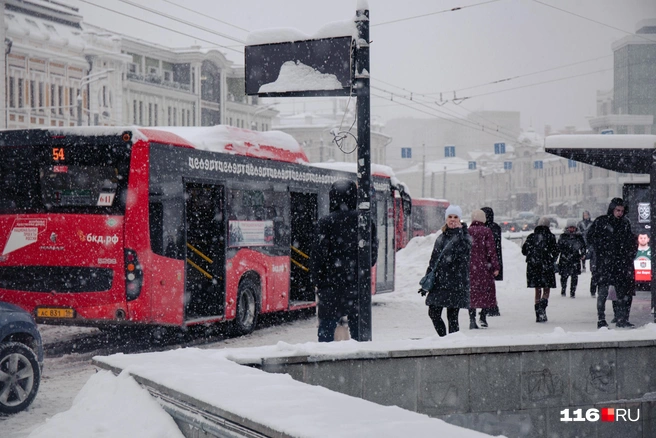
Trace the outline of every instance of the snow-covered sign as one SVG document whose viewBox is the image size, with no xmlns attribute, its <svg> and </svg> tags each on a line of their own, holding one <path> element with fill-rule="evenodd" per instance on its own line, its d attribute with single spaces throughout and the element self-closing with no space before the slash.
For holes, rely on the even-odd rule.
<svg viewBox="0 0 656 438">
<path fill-rule="evenodd" d="M 353 37 L 349 36 L 281 42 L 268 44 L 246 45 L 245 53 L 246 94 L 264 96 L 342 96 L 351 94 L 352 60 L 352 45 Z"/>
</svg>

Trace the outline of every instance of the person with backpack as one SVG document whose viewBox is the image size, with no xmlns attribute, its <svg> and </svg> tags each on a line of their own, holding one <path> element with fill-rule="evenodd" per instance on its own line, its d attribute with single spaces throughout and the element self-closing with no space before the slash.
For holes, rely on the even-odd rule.
<svg viewBox="0 0 656 438">
<path fill-rule="evenodd" d="M 558 273 L 560 274 L 561 290 L 561 295 L 566 296 L 568 278 L 571 277 L 570 292 L 570 297 L 575 299 L 575 294 L 578 283 L 578 277 L 581 273 L 581 261 L 585 261 L 586 245 L 583 237 L 577 230 L 577 225 L 575 220 L 571 219 L 567 221 L 567 225 L 564 231 L 558 239 L 558 249 L 560 253 L 558 263 Z"/>
<path fill-rule="evenodd" d="M 541 217 L 533 233 L 528 236 L 525 242 L 522 246 L 522 254 L 526 256 L 527 269 L 526 273 L 527 281 L 527 287 L 535 289 L 535 304 L 536 322 L 547 322 L 546 308 L 548 304 L 550 289 L 556 287 L 555 272 L 555 263 L 559 253 L 555 236 L 551 232 L 549 226 L 551 220 L 547 217 Z"/>
</svg>

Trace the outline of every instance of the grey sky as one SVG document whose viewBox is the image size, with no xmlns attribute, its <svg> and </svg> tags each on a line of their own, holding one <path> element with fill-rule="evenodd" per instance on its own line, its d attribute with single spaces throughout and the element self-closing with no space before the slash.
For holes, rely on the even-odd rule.
<svg viewBox="0 0 656 438">
<path fill-rule="evenodd" d="M 369 0 L 371 31 L 372 114 L 386 120 L 393 117 L 464 117 L 473 110 L 515 110 L 521 112 L 523 127 L 533 126 L 540 133 L 546 123 L 557 129 L 570 125 L 588 129 L 586 118 L 596 112 L 596 91 L 612 89 L 612 43 L 634 31 L 638 20 L 656 17 L 656 0 Z M 249 31 L 275 27 L 295 28 L 311 36 L 324 24 L 354 17 L 357 0 L 184 0 L 68 0 L 77 6 L 87 22 L 172 47 L 224 45 L 227 57 L 237 64 L 243 65 L 243 46 L 233 40 L 183 24 L 130 4 L 135 3 L 244 42 Z M 457 105 L 452 102 L 454 89 L 458 98 L 470 97 Z M 295 100 L 293 105 L 298 111 L 303 108 L 302 100 Z M 518 78 L 498 84 L 490 82 L 518 76 Z M 138 19 L 156 23 L 165 29 L 142 23 Z M 166 29 L 174 29 L 194 37 L 183 36 Z M 108 11 L 91 3 L 123 13 L 127 16 Z M 306 99 L 308 107 L 321 99 Z M 438 106 L 441 91 L 445 105 Z M 447 11 L 457 6 L 464 8 L 453 12 Z M 579 65 L 556 69 L 574 63 Z"/>
</svg>

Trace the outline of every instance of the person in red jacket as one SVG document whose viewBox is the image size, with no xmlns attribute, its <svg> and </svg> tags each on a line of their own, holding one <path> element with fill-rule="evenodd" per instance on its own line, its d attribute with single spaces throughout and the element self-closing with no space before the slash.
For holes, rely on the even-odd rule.
<svg viewBox="0 0 656 438">
<path fill-rule="evenodd" d="M 485 226 L 486 218 L 485 211 L 475 209 L 472 213 L 472 221 L 469 227 L 469 233 L 472 239 L 472 245 L 469 265 L 470 281 L 470 306 L 469 310 L 470 322 L 470 329 L 479 329 L 476 320 L 476 309 L 480 307 L 480 324 L 483 328 L 488 326 L 486 319 L 486 310 L 496 305 L 495 277 L 499 274 L 499 265 L 493 233 L 489 228 Z"/>
</svg>

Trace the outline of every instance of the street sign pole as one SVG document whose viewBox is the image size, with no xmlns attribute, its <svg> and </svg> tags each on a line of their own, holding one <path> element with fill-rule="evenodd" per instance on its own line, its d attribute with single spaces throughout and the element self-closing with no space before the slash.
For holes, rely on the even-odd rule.
<svg viewBox="0 0 656 438">
<path fill-rule="evenodd" d="M 357 100 L 357 168 L 358 198 L 358 321 L 355 339 L 359 341 L 372 341 L 371 298 L 371 182 L 370 131 L 370 79 L 369 48 L 369 10 L 357 10 L 355 19 L 358 31 L 355 58 L 355 89 Z"/>
</svg>

